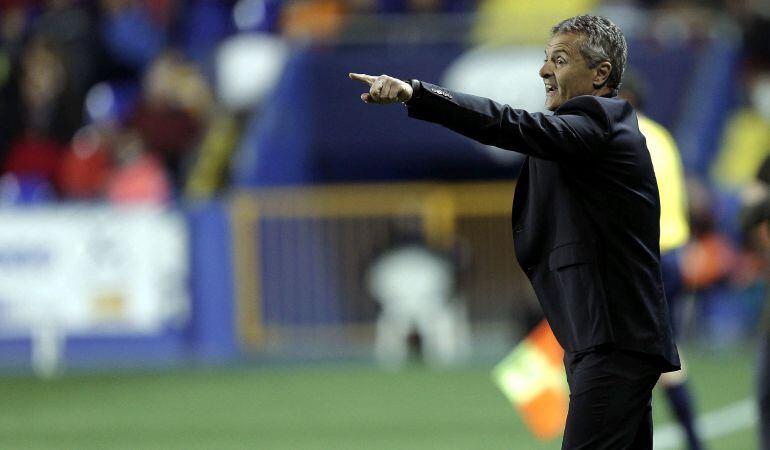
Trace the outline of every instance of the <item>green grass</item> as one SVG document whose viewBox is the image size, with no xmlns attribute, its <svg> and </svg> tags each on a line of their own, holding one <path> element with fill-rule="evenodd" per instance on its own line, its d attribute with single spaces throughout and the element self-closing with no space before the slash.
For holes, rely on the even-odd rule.
<svg viewBox="0 0 770 450">
<path fill-rule="evenodd" d="M 694 396 L 695 404 L 698 413 L 706 413 L 748 398 L 754 398 L 755 374 L 755 354 L 753 346 L 745 346 L 741 348 L 714 352 L 685 348 L 683 353 L 689 374 L 691 389 Z M 710 449 L 748 450 L 758 448 L 756 427 L 750 427 L 707 442 Z M 656 390 L 654 401 L 654 419 L 656 424 L 674 421 L 665 398 L 660 390 Z"/>
<path fill-rule="evenodd" d="M 489 377 L 491 365 L 446 372 L 431 372 L 417 367 L 394 375 L 363 366 L 338 365 L 332 366 L 261 369 L 252 367 L 213 371 L 193 371 L 155 374 L 71 376 L 45 382 L 28 378 L 0 378 L 0 449 L 182 449 L 350 450 L 471 449 L 559 449 L 559 440 L 545 444 L 533 440 Z M 701 411 L 717 408 L 747 398 L 751 393 L 752 356 L 749 349 L 728 354 L 690 353 L 689 361 Z M 713 442 L 710 448 L 755 449 L 753 430 L 743 430 Z M 670 420 L 661 400 L 656 407 L 656 424 Z"/>
</svg>

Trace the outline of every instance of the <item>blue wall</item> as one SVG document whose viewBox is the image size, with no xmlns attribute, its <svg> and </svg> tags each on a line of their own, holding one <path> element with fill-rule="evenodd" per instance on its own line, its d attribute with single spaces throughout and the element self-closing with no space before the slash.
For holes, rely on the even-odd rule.
<svg viewBox="0 0 770 450">
<path fill-rule="evenodd" d="M 252 117 L 242 140 L 234 173 L 235 183 L 241 186 L 268 186 L 334 182 L 408 180 L 466 180 L 514 178 L 518 168 L 502 166 L 475 149 L 469 140 L 438 126 L 409 119 L 402 106 L 374 107 L 362 103 L 358 98 L 367 87 L 346 78 L 349 71 L 376 74 L 386 73 L 406 79 L 440 80 L 448 66 L 467 50 L 461 45 L 380 45 L 302 47 L 294 49 L 275 93 Z M 664 125 L 682 140 L 686 162 L 700 172 L 711 156 L 734 92 L 720 86 L 731 86 L 738 47 L 727 42 L 661 44 L 642 40 L 629 43 L 629 66 L 642 75 L 650 88 L 645 99 L 645 113 Z"/>
</svg>

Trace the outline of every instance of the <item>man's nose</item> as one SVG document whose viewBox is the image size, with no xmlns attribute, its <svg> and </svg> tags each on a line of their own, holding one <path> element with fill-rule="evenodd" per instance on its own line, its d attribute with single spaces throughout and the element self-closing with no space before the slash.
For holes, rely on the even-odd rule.
<svg viewBox="0 0 770 450">
<path fill-rule="evenodd" d="M 547 62 L 542 65 L 539 71 L 539 76 L 544 79 L 548 78 L 552 75 L 552 71 L 550 70 L 549 63 Z"/>
</svg>

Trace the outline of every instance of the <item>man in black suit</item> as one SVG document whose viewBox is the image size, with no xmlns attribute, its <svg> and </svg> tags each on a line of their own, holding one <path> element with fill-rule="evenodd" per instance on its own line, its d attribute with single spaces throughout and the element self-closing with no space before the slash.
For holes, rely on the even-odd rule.
<svg viewBox="0 0 770 450">
<path fill-rule="evenodd" d="M 546 317 L 565 352 L 565 365 L 571 396 L 562 449 L 652 449 L 651 393 L 660 373 L 679 369 L 679 359 L 672 335 L 661 278 L 659 248 L 659 196 L 649 152 L 638 127 L 636 113 L 628 102 L 616 98 L 627 56 L 625 39 L 619 28 L 603 17 L 584 15 L 568 19 L 553 27 L 540 74 L 545 84 L 546 106 L 553 114 L 530 113 L 475 96 L 453 92 L 415 79 L 407 82 L 384 75 L 349 74 L 351 78 L 367 83 L 371 89 L 360 97 L 367 103 L 405 103 L 410 117 L 437 123 L 483 143 L 527 154 L 517 185 L 512 208 L 513 233 L 517 259 L 532 283 Z"/>
</svg>

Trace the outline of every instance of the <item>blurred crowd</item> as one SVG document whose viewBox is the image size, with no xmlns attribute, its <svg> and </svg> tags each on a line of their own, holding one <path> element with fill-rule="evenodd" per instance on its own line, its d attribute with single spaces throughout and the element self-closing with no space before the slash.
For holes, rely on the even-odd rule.
<svg viewBox="0 0 770 450">
<path fill-rule="evenodd" d="M 248 113 L 249 103 L 232 99 L 228 86 L 216 88 L 217 69 L 228 62 L 215 58 L 226 41 L 240 34 L 265 34 L 298 39 L 327 37 L 341 24 L 341 15 L 352 11 L 392 13 L 440 8 L 441 1 L 377 1 L 173 0 L 1 0 L 0 5 L 0 163 L 0 197 L 6 203 L 32 203 L 58 200 L 165 203 L 189 196 L 211 196 L 226 184 L 229 150 L 239 138 L 230 113 Z M 238 84 L 237 75 L 218 74 L 231 84 Z M 469 7 L 468 2 L 452 1 L 453 8 Z"/>
<path fill-rule="evenodd" d="M 661 42 L 686 41 L 696 45 L 718 33 L 743 43 L 735 86 L 739 103 L 723 125 L 721 144 L 706 174 L 687 168 L 693 239 L 684 254 L 684 279 L 691 290 L 716 298 L 712 305 L 719 309 L 724 290 L 746 297 L 740 320 L 756 321 L 764 290 L 765 244 L 739 220 L 741 208 L 756 196 L 756 178 L 770 155 L 770 4 L 754 0 L 656 0 L 638 1 L 602 0 L 299 0 L 0 0 L 0 201 L 7 204 L 61 201 L 88 201 L 161 204 L 214 196 L 228 187 L 228 171 L 242 132 L 243 117 L 252 114 L 271 83 L 243 88 L 240 84 L 249 72 L 239 72 L 256 47 L 238 47 L 243 36 L 268 38 L 275 49 L 284 43 L 343 41 L 361 36 L 362 24 L 372 32 L 388 32 L 368 25 L 378 21 L 404 25 L 400 19 L 423 18 L 446 24 L 444 17 L 465 18 L 467 43 L 542 43 L 543 31 L 564 17 L 590 10 L 611 16 L 631 37 L 642 35 Z M 397 33 L 401 39 L 428 37 L 432 27 L 416 27 L 415 34 Z M 233 68 L 229 68 L 228 48 L 240 53 Z"/>
<path fill-rule="evenodd" d="M 94 2 L 62 0 L 40 1 L 1 1 L 0 86 L 2 92 L 0 110 L 3 126 L 0 132 L 0 159 L 3 169 L 2 194 L 5 201 L 27 203 L 58 199 L 164 203 L 178 195 L 187 158 L 205 131 L 214 104 L 212 91 L 200 65 L 208 50 L 228 32 L 224 24 L 217 23 L 217 16 L 202 9 L 218 9 L 218 2 L 208 2 L 188 9 L 183 2 L 109 0 Z"/>
<path fill-rule="evenodd" d="M 767 44 L 767 13 L 747 0 L 713 2 L 659 1 L 630 2 L 587 0 L 559 2 L 560 8 L 547 8 L 549 1 L 515 0 L 129 0 L 1 0 L 0 5 L 0 115 L 0 163 L 4 176 L 0 183 L 3 200 L 8 201 L 90 200 L 167 202 L 187 195 L 209 196 L 227 184 L 228 149 L 238 138 L 235 124 L 217 119 L 231 113 L 247 113 L 253 103 L 228 101 L 228 88 L 239 80 L 222 72 L 221 48 L 241 34 L 260 34 L 287 41 L 343 38 L 361 18 L 458 15 L 474 17 L 468 40 L 515 43 L 543 33 L 532 33 L 530 28 L 545 29 L 563 16 L 601 8 L 624 19 L 626 28 L 633 29 L 639 15 L 660 15 L 653 28 L 663 34 L 697 38 L 697 34 L 715 28 L 703 22 L 717 22 L 727 16 L 746 34 L 748 68 L 746 86 L 761 85 Z M 749 163 L 724 161 L 716 171 L 718 179 L 734 184 L 748 179 Z M 207 141 L 209 149 L 207 156 L 200 153 Z M 752 126 L 748 119 L 735 126 Z M 514 17 L 518 26 L 509 26 Z"/>
</svg>

